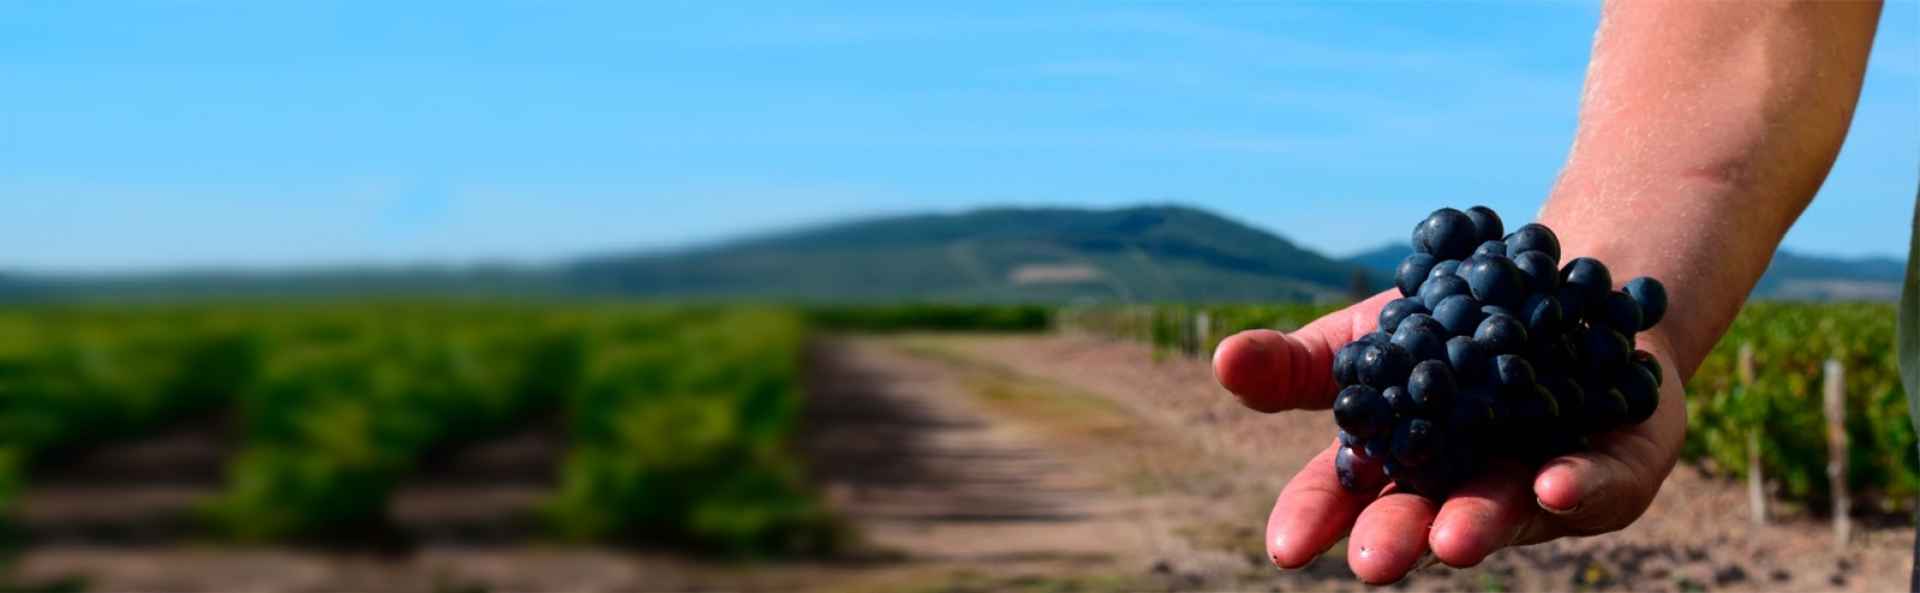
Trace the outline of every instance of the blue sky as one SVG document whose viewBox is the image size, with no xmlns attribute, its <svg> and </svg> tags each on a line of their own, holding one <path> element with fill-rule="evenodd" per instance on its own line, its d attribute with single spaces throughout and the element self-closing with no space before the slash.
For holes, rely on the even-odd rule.
<svg viewBox="0 0 1920 593">
<path fill-rule="evenodd" d="M 1565 155 L 1598 4 L 1590 2 L 1473 4 L 1230 2 L 793 4 L 789 3 L 464 3 L 0 2 L 0 269 L 91 271 L 218 266 L 492 260 L 540 261 L 613 248 L 675 246 L 844 217 L 1009 204 L 1110 206 L 1173 201 L 1210 208 L 1339 255 L 1403 237 L 1409 221 L 1439 204 L 1487 203 L 1520 220 L 1535 210 Z M 1920 160 L 1920 2 L 1889 2 L 1854 130 L 1823 193 L 1786 241 L 1791 248 L 1845 255 L 1904 253 Z"/>
</svg>

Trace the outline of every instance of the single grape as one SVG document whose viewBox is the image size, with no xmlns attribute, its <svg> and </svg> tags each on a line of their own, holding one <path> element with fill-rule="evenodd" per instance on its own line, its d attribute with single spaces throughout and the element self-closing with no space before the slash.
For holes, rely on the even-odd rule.
<svg viewBox="0 0 1920 593">
<path fill-rule="evenodd" d="M 1471 335 L 1486 316 L 1481 310 L 1482 305 L 1470 295 L 1454 295 L 1442 300 L 1432 311 L 1431 315 L 1443 328 L 1451 336 Z"/>
<path fill-rule="evenodd" d="M 1459 260 L 1445 260 L 1435 263 L 1429 271 L 1426 280 L 1443 276 L 1453 276 L 1457 275 L 1457 270 L 1461 263 Z"/>
<path fill-rule="evenodd" d="M 1635 350 L 1630 357 L 1634 363 L 1644 368 L 1654 377 L 1656 387 L 1662 386 L 1664 381 L 1663 368 L 1658 360 L 1651 354 L 1643 350 Z"/>
<path fill-rule="evenodd" d="M 1403 322 L 1400 329 L 1395 332 L 1392 339 L 1392 344 L 1399 347 L 1408 353 L 1413 361 L 1444 360 L 1446 356 L 1445 343 L 1447 338 L 1443 332 L 1434 331 L 1432 327 L 1437 327 L 1437 322 L 1431 327 L 1421 324 Z"/>
<path fill-rule="evenodd" d="M 1519 228 L 1505 238 L 1509 251 L 1509 257 L 1528 251 L 1541 251 L 1547 254 L 1555 261 L 1559 261 L 1562 252 L 1556 234 L 1546 226 L 1538 223 L 1529 223 Z"/>
<path fill-rule="evenodd" d="M 1473 257 L 1494 256 L 1498 256 L 1505 257 L 1507 252 L 1507 245 L 1502 241 L 1496 239 L 1494 240 L 1486 240 L 1480 243 L 1473 253 Z"/>
<path fill-rule="evenodd" d="M 1336 423 L 1341 429 L 1356 437 L 1364 439 L 1372 437 L 1391 429 L 1393 417 L 1393 410 L 1377 389 L 1363 385 L 1354 385 L 1343 389 L 1336 398 L 1333 407 Z"/>
<path fill-rule="evenodd" d="M 1525 277 L 1528 290 L 1538 293 L 1550 293 L 1559 287 L 1559 266 L 1547 253 L 1540 251 L 1524 251 L 1512 257 L 1513 262 Z"/>
<path fill-rule="evenodd" d="M 1464 210 L 1476 229 L 1475 238 L 1482 242 L 1500 239 L 1504 236 L 1505 232 L 1502 220 L 1495 211 L 1485 205 L 1477 205 Z"/>
<path fill-rule="evenodd" d="M 1435 211 L 1417 227 L 1414 238 L 1425 242 L 1427 248 L 1425 252 L 1442 259 L 1459 259 L 1471 253 L 1476 244 L 1476 231 L 1470 218 L 1460 211 L 1452 208 L 1442 208 Z"/>
<path fill-rule="evenodd" d="M 1408 315 L 1395 327 L 1394 332 L 1406 331 L 1410 328 L 1417 328 L 1444 336 L 1446 331 L 1444 326 L 1427 313 L 1421 312 Z"/>
<path fill-rule="evenodd" d="M 1457 380 L 1463 382 L 1476 381 L 1485 375 L 1489 359 L 1483 348 L 1469 336 L 1456 336 L 1448 340 L 1447 345 L 1449 366 L 1453 369 Z"/>
<path fill-rule="evenodd" d="M 1388 386 L 1402 384 L 1405 380 L 1414 362 L 1409 352 L 1394 344 L 1390 342 L 1381 344 L 1370 344 L 1362 350 L 1356 362 L 1356 376 L 1360 384 L 1377 389 L 1383 389 Z"/>
<path fill-rule="evenodd" d="M 1467 282 L 1455 276 L 1441 276 L 1429 278 L 1420 289 L 1419 296 L 1423 304 L 1430 310 L 1447 297 L 1469 293 Z"/>
<path fill-rule="evenodd" d="M 1524 387 L 1536 384 L 1537 375 L 1531 363 L 1521 356 L 1513 354 L 1504 354 L 1493 357 L 1490 376 L 1493 384 L 1503 387 Z"/>
<path fill-rule="evenodd" d="M 1427 414 L 1442 410 L 1451 405 L 1457 386 L 1451 367 L 1444 360 L 1426 360 L 1416 365 L 1410 373 L 1407 386 L 1407 392 L 1415 409 Z"/>
<path fill-rule="evenodd" d="M 1640 277 L 1630 280 L 1625 286 L 1625 291 L 1639 305 L 1642 312 L 1642 324 L 1639 330 L 1643 331 L 1651 328 L 1662 320 L 1667 309 L 1668 299 L 1663 285 L 1656 279 L 1649 277 Z"/>
<path fill-rule="evenodd" d="M 1659 403 L 1658 383 L 1646 368 L 1636 364 L 1627 364 L 1622 368 L 1616 381 L 1616 387 L 1622 395 L 1629 409 L 1625 420 L 1626 424 L 1637 424 L 1643 422 L 1653 414 Z"/>
<path fill-rule="evenodd" d="M 1637 302 L 1625 292 L 1613 291 L 1606 294 L 1599 302 L 1599 306 L 1590 306 L 1585 312 L 1589 325 L 1604 326 L 1626 335 L 1639 331 L 1642 326 L 1641 308 Z"/>
<path fill-rule="evenodd" d="M 1377 326 L 1379 330 L 1393 332 L 1407 316 L 1418 313 L 1427 313 L 1428 309 L 1420 300 L 1413 298 L 1400 298 L 1389 302 L 1382 308 L 1377 318 Z"/>
<path fill-rule="evenodd" d="M 1396 270 L 1395 283 L 1403 297 L 1416 295 L 1420 285 L 1427 277 L 1438 260 L 1429 254 L 1419 253 L 1414 253 L 1405 258 Z"/>
<path fill-rule="evenodd" d="M 1527 337 L 1523 324 L 1513 317 L 1504 315 L 1493 315 L 1487 317 L 1475 331 L 1474 338 L 1489 354 L 1512 354 L 1521 352 L 1525 345 Z"/>
<path fill-rule="evenodd" d="M 1337 385 L 1342 387 L 1357 384 L 1357 362 L 1361 352 L 1369 343 L 1357 340 L 1346 344 L 1336 351 L 1333 361 L 1333 375 Z"/>
<path fill-rule="evenodd" d="M 1537 340 L 1558 335 L 1563 323 L 1562 312 L 1558 300 L 1547 294 L 1534 294 L 1519 308 L 1517 317 L 1526 328 L 1529 336 Z"/>
<path fill-rule="evenodd" d="M 1518 306 L 1526 297 L 1526 286 L 1523 274 L 1512 261 L 1503 256 L 1488 256 L 1478 261 L 1468 273 L 1468 282 L 1471 294 L 1477 299 L 1485 303 L 1502 306 Z"/>
<path fill-rule="evenodd" d="M 1580 257 L 1568 262 L 1561 272 L 1560 283 L 1582 293 L 1581 303 L 1584 308 L 1601 302 L 1613 287 L 1609 270 L 1599 261 L 1589 257 Z"/>
</svg>

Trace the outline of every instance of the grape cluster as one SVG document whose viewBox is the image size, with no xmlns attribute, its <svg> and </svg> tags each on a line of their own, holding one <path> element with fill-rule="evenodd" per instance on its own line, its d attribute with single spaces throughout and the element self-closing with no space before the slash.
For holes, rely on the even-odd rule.
<svg viewBox="0 0 1920 593">
<path fill-rule="evenodd" d="M 1659 323 L 1668 305 L 1663 285 L 1650 277 L 1635 278 L 1616 291 L 1608 268 L 1594 258 L 1578 257 L 1561 266 L 1559 240 L 1549 227 L 1532 222 L 1506 235 L 1499 215 L 1485 206 L 1464 210 L 1445 208 L 1435 211 L 1413 229 L 1411 254 L 1398 266 L 1395 283 L 1402 297 L 1385 304 L 1378 317 L 1379 330 L 1344 345 L 1333 357 L 1333 374 L 1341 389 L 1333 405 L 1341 445 L 1335 461 L 1340 484 L 1351 490 L 1377 491 L 1390 478 L 1402 489 L 1439 499 L 1493 458 L 1506 457 L 1534 464 L 1586 446 L 1586 436 L 1646 421 L 1658 405 L 1662 371 L 1656 358 L 1634 347 L 1634 335 Z"/>
</svg>

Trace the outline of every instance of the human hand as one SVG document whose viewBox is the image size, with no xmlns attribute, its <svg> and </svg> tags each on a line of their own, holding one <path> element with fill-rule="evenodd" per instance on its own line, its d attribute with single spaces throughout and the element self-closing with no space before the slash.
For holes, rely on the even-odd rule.
<svg viewBox="0 0 1920 593">
<path fill-rule="evenodd" d="M 1685 432 L 1684 398 L 1670 343 L 1657 328 L 1638 334 L 1637 345 L 1662 361 L 1661 401 L 1653 417 L 1640 424 L 1593 436 L 1591 449 L 1553 459 L 1537 469 L 1513 463 L 1496 464 L 1458 488 L 1442 503 L 1388 486 L 1380 492 L 1350 492 L 1339 485 L 1334 468 L 1337 439 L 1299 471 L 1279 494 L 1266 526 L 1266 549 L 1274 564 L 1287 569 L 1303 567 L 1346 535 L 1349 567 L 1364 581 L 1378 585 L 1400 580 L 1429 554 L 1455 568 L 1473 566 L 1501 547 L 1537 543 L 1565 536 L 1598 534 L 1622 529 L 1643 514 L 1675 463 Z M 1391 290 L 1321 318 L 1290 334 L 1267 330 L 1245 331 L 1225 339 L 1212 359 L 1216 379 L 1246 406 L 1260 412 L 1328 409 L 1337 390 L 1331 371 L 1333 352 L 1354 338 L 1375 330 L 1380 309 L 1399 294 Z"/>
</svg>

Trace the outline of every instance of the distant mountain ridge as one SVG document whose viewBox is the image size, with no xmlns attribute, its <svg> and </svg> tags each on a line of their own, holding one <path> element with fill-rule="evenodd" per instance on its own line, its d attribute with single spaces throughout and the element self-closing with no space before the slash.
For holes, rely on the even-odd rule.
<svg viewBox="0 0 1920 593">
<path fill-rule="evenodd" d="M 215 270 L 100 276 L 0 274 L 0 299 L 15 301 L 90 301 L 374 297 L 561 297 L 836 302 L 921 301 L 966 302 L 1263 302 L 1340 300 L 1362 287 L 1377 290 L 1390 285 L 1395 265 L 1411 251 L 1399 241 L 1345 258 L 1332 258 L 1251 225 L 1196 208 L 1158 205 L 1111 209 L 1043 208 L 991 208 L 961 212 L 882 217 L 806 227 L 674 251 L 611 251 L 546 266 L 385 266 L 312 268 L 257 272 Z M 1890 258 L 1834 259 L 1782 251 L 1756 289 L 1754 297 L 1808 300 L 1889 300 L 1897 298 L 1905 262 Z"/>
<path fill-rule="evenodd" d="M 1898 301 L 1904 279 L 1906 262 L 1890 257 L 1843 258 L 1807 255 L 1785 249 L 1776 252 L 1767 270 L 1749 297 L 1757 299 L 1813 301 Z M 1346 257 L 1342 261 L 1366 268 L 1382 278 L 1392 278 L 1398 263 L 1413 251 L 1403 242 L 1394 242 Z"/>
<path fill-rule="evenodd" d="M 995 208 L 958 213 L 900 216 L 820 226 L 672 254 L 613 255 L 585 258 L 562 271 L 568 284 L 596 293 L 645 296 L 747 296 L 839 301 L 918 299 L 978 301 L 1144 301 L 1307 300 L 1337 297 L 1354 271 L 1351 266 L 1245 224 L 1201 210 L 1176 206 L 1150 206 L 1109 210 L 1053 208 Z"/>
</svg>

